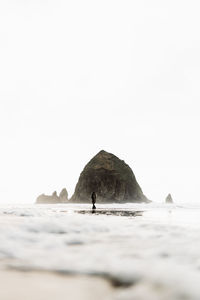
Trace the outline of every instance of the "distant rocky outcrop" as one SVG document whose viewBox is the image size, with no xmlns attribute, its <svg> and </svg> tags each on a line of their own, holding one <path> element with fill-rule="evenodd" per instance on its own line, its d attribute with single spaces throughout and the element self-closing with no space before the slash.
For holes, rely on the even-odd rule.
<svg viewBox="0 0 200 300">
<path fill-rule="evenodd" d="M 86 203 L 91 202 L 91 195 L 94 191 L 97 195 L 97 203 L 111 203 L 115 202 L 119 203 L 130 202 L 150 202 L 143 193 L 131 169 L 125 162 L 114 155 L 103 150 L 95 156 L 89 162 L 85 167 L 80 176 L 77 184 L 75 190 L 74 194 L 70 200 L 70 202 L 77 202 Z"/>
<path fill-rule="evenodd" d="M 171 194 L 168 194 L 168 195 L 165 200 L 166 203 L 173 203 L 173 200 Z"/>
<path fill-rule="evenodd" d="M 68 200 L 68 193 L 66 189 L 67 188 L 63 188 L 59 195 L 59 197 L 62 203 L 63 202 L 67 202 Z"/>
<path fill-rule="evenodd" d="M 42 194 L 41 195 L 37 197 L 36 202 L 38 204 L 51 204 L 62 203 L 66 203 L 68 200 L 68 194 L 66 189 L 64 188 L 59 195 L 60 196 L 58 196 L 56 191 L 53 192 L 52 195 L 48 195 Z"/>
</svg>

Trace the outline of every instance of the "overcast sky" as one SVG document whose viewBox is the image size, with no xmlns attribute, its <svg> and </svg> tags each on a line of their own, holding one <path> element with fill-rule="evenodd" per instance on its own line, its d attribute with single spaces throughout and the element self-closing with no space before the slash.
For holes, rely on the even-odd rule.
<svg viewBox="0 0 200 300">
<path fill-rule="evenodd" d="M 33 203 L 36 197 L 43 192 L 49 194 L 55 190 L 59 192 L 65 186 L 71 196 L 80 173 L 87 162 L 101 149 L 111 152 L 127 162 L 132 169 L 147 198 L 162 202 L 170 191 L 176 202 L 189 202 L 200 201 L 200 146 L 199 139 L 200 117 L 200 20 L 199 16 L 200 6 L 199 1 L 169 0 L 165 1 L 155 0 L 120 1 L 116 0 L 97 1 L 59 0 L 0 0 L 0 135 L 1 139 L 0 172 L 0 203 L 24 202 Z"/>
</svg>

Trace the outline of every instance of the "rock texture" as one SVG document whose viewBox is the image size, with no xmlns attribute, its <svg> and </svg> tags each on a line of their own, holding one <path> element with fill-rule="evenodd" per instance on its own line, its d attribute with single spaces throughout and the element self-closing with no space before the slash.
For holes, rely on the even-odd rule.
<svg viewBox="0 0 200 300">
<path fill-rule="evenodd" d="M 67 188 L 63 188 L 59 195 L 59 197 L 62 203 L 63 202 L 67 202 L 68 200 L 68 193 L 66 189 Z"/>
<path fill-rule="evenodd" d="M 173 203 L 173 200 L 171 194 L 168 194 L 168 195 L 165 200 L 166 203 Z"/>
<path fill-rule="evenodd" d="M 48 195 L 42 194 L 36 199 L 36 203 L 39 204 L 51 204 L 62 203 L 66 203 L 68 200 L 68 194 L 66 189 L 64 188 L 61 192 L 59 196 L 58 196 L 56 191 L 51 194 L 53 195 Z"/>
<path fill-rule="evenodd" d="M 115 202 L 119 203 L 128 202 L 150 202 L 143 193 L 131 169 L 125 162 L 114 155 L 103 150 L 102 150 L 87 164 L 81 174 L 78 182 L 76 186 L 74 194 L 69 201 L 86 203 L 91 202 L 91 195 L 94 191 L 97 195 L 97 203 L 111 203 Z"/>
</svg>

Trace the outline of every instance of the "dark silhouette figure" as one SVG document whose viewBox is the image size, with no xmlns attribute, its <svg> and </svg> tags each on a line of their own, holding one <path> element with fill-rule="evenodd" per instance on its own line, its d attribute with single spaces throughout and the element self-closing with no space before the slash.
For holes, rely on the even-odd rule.
<svg viewBox="0 0 200 300">
<path fill-rule="evenodd" d="M 95 210 L 96 208 L 95 204 L 96 202 L 96 194 L 94 191 L 91 196 L 93 206 L 92 209 Z"/>
</svg>

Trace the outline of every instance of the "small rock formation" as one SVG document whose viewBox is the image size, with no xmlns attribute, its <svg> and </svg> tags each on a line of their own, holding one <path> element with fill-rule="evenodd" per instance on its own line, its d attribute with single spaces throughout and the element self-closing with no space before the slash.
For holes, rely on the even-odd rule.
<svg viewBox="0 0 200 300">
<path fill-rule="evenodd" d="M 168 194 L 168 195 L 165 200 L 166 203 L 173 203 L 173 200 L 171 194 Z"/>
<path fill-rule="evenodd" d="M 61 192 L 59 196 L 58 196 L 56 191 L 53 192 L 52 195 L 48 195 L 42 194 L 41 195 L 37 197 L 36 202 L 38 204 L 51 204 L 62 203 L 66 203 L 68 200 L 68 194 L 66 189 L 64 188 Z"/>
<path fill-rule="evenodd" d="M 97 203 L 111 203 L 115 202 L 119 203 L 130 202 L 150 202 L 143 193 L 131 169 L 125 162 L 114 155 L 103 150 L 95 156 L 89 162 L 85 167 L 80 176 L 77 184 L 75 190 L 74 194 L 70 200 L 72 202 L 87 203 L 91 202 L 91 195 L 94 191 L 97 195 Z"/>
<path fill-rule="evenodd" d="M 59 197 L 62 203 L 63 202 L 64 203 L 68 201 L 68 193 L 66 189 L 67 188 L 63 188 L 59 195 Z"/>
<path fill-rule="evenodd" d="M 53 198 L 58 199 L 57 191 L 55 191 L 52 193 L 52 197 L 55 197 Z"/>
</svg>

